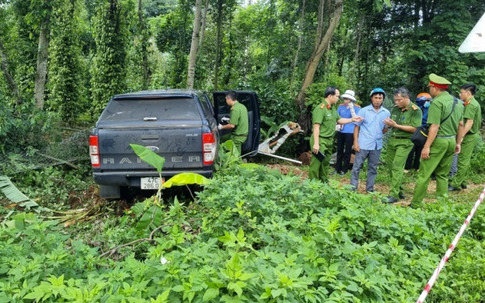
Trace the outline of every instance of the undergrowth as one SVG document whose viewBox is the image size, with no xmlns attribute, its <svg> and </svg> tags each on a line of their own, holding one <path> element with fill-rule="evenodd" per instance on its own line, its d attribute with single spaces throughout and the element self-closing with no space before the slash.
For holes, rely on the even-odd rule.
<svg viewBox="0 0 485 303">
<path fill-rule="evenodd" d="M 414 302 L 417 298 L 469 211 L 470 203 L 456 203 L 447 197 L 427 206 L 424 211 L 381 204 L 378 195 L 360 195 L 341 188 L 336 181 L 328 185 L 262 168 L 249 169 L 236 166 L 217 173 L 203 191 L 198 192 L 195 201 L 166 198 L 159 206 L 150 199 L 136 204 L 122 216 L 106 215 L 90 222 L 62 228 L 58 221 L 44 219 L 35 214 L 15 213 L 4 219 L 0 228 L 0 302 L 307 302 Z M 430 294 L 426 302 L 480 302 L 485 292 L 485 261 L 483 216 L 479 210 Z"/>
</svg>

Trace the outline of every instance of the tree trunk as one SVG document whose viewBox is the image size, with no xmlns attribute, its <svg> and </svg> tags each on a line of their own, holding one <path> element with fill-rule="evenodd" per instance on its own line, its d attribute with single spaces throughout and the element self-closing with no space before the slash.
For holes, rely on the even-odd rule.
<svg viewBox="0 0 485 303">
<path fill-rule="evenodd" d="M 196 0 L 195 14 L 191 45 L 188 68 L 187 77 L 187 89 L 193 89 L 194 83 L 195 74 L 195 70 L 197 55 L 198 46 L 201 21 L 201 10 L 202 0 Z"/>
<path fill-rule="evenodd" d="M 9 87 L 12 92 L 14 97 L 16 100 L 17 105 L 21 105 L 23 102 L 23 100 L 21 96 L 17 85 L 14 79 L 10 73 L 8 69 L 8 61 L 7 56 L 2 42 L 0 39 L 0 47 L 1 67 L 2 71 L 7 81 L 7 83 Z"/>
<path fill-rule="evenodd" d="M 320 0 L 319 13 L 318 20 L 319 27 L 322 27 L 317 29 L 317 33 L 321 36 L 316 39 L 317 43 L 313 52 L 307 63 L 305 76 L 299 93 L 297 97 L 297 104 L 300 111 L 300 117 L 299 122 L 301 126 L 307 125 L 306 120 L 305 94 L 308 87 L 313 83 L 313 79 L 318 65 L 325 51 L 328 47 L 331 39 L 340 19 L 342 12 L 343 0 L 336 0 L 334 4 L 334 10 L 332 13 L 331 19 L 325 35 L 322 37 L 323 33 L 323 8 L 324 0 Z"/>
<path fill-rule="evenodd" d="M 49 28 L 50 24 L 50 12 L 53 8 L 49 6 L 47 8 L 50 10 L 41 24 L 40 29 L 38 49 L 37 58 L 37 66 L 35 80 L 35 87 L 34 91 L 35 103 L 35 107 L 39 109 L 43 108 L 45 96 L 45 88 L 47 72 L 48 51 L 49 43 L 49 36 L 50 32 Z"/>
<path fill-rule="evenodd" d="M 140 30 L 140 41 L 142 49 L 142 57 L 143 85 L 143 89 L 147 89 L 149 85 L 149 76 L 148 57 L 146 47 L 145 32 L 146 30 L 143 18 L 142 0 L 138 0 L 138 14 Z"/>
<path fill-rule="evenodd" d="M 199 44 L 199 50 L 202 46 L 206 27 L 207 11 L 208 13 L 209 0 L 206 0 L 204 8 L 202 15 L 201 26 Z"/>
<path fill-rule="evenodd" d="M 302 45 L 304 31 L 303 30 L 305 13 L 306 5 L 306 0 L 303 0 L 302 6 L 302 10 L 299 22 L 299 33 L 297 50 L 296 50 L 294 59 L 292 67 L 292 74 L 290 82 L 290 91 L 292 91 L 296 71 L 296 67 L 298 62 L 299 53 L 301 49 Z"/>
<path fill-rule="evenodd" d="M 220 60 L 221 46 L 222 40 L 221 42 L 222 28 L 222 24 L 223 4 L 223 0 L 219 0 L 218 2 L 218 6 L 217 10 L 218 12 L 217 25 L 216 46 L 215 45 L 216 51 L 216 57 L 214 71 L 214 90 L 217 91 L 218 89 L 218 77 Z"/>
<path fill-rule="evenodd" d="M 354 70 L 351 75 L 352 79 L 353 79 L 355 84 L 358 84 L 359 74 L 360 68 L 360 59 L 361 47 L 362 33 L 365 20 L 365 17 L 366 16 L 362 15 L 359 21 L 357 28 L 357 39 L 355 51 L 354 56 Z"/>
<path fill-rule="evenodd" d="M 415 0 L 414 7 L 414 30 L 418 30 L 417 29 L 419 25 L 420 13 L 420 2 L 419 0 Z"/>
<path fill-rule="evenodd" d="M 225 52 L 224 61 L 224 65 L 230 67 L 234 66 L 234 58 L 233 43 L 229 43 L 226 49 L 227 51 Z M 228 67 L 225 74 L 222 82 L 224 86 L 222 87 L 228 87 L 230 83 L 231 73 L 232 69 Z M 229 41 L 233 41 L 232 32 L 232 19 L 229 19 L 228 34 L 228 39 Z"/>
</svg>

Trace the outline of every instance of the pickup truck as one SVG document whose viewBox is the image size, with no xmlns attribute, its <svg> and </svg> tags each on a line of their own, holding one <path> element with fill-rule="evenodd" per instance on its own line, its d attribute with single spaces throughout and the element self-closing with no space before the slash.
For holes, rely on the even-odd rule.
<svg viewBox="0 0 485 303">
<path fill-rule="evenodd" d="M 119 198 L 122 187 L 131 187 L 151 190 L 158 189 L 160 181 L 156 169 L 143 162 L 134 152 L 129 144 L 133 143 L 145 146 L 166 159 L 162 171 L 162 180 L 183 172 L 194 172 L 210 178 L 214 170 L 214 162 L 217 156 L 221 136 L 231 130 L 219 131 L 217 126 L 223 118 L 230 116 L 230 107 L 226 104 L 224 91 L 213 92 L 213 103 L 204 92 L 193 90 L 155 90 L 115 95 L 109 102 L 96 123 L 90 137 L 90 155 L 94 180 L 100 187 L 100 196 L 104 198 Z M 242 155 L 255 155 L 259 146 L 260 128 L 260 118 L 258 98 L 256 93 L 248 91 L 237 91 L 237 100 L 248 108 L 249 130 L 248 138 L 242 147 Z"/>
</svg>

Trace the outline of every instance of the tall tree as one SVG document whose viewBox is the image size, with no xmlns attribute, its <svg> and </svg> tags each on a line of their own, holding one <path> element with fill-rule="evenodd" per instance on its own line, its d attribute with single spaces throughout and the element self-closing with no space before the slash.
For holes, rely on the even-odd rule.
<svg viewBox="0 0 485 303">
<path fill-rule="evenodd" d="M 83 70 L 81 64 L 80 25 L 79 27 L 80 0 L 57 0 L 59 1 L 53 13 L 52 24 L 52 37 L 49 50 L 50 50 L 49 78 L 48 85 L 50 94 L 46 104 L 50 110 L 58 112 L 62 117 L 65 122 L 73 122 L 84 109 L 85 98 L 81 88 Z"/>
<path fill-rule="evenodd" d="M 41 13 L 40 28 L 37 57 L 37 65 L 35 79 L 35 89 L 34 93 L 36 108 L 42 109 L 44 104 L 45 94 L 45 90 L 47 71 L 48 54 L 48 50 L 50 39 L 50 21 L 53 7 L 52 4 L 53 1 L 49 0 L 34 0 L 33 3 L 39 5 L 38 9 Z"/>
<path fill-rule="evenodd" d="M 196 0 L 195 7 L 195 11 L 193 31 L 192 36 L 191 47 L 189 56 L 189 60 L 187 76 L 187 88 L 192 89 L 194 85 L 195 71 L 198 47 L 201 22 L 201 10 L 202 0 Z"/>
<path fill-rule="evenodd" d="M 142 60 L 142 88 L 147 90 L 149 83 L 149 76 L 148 55 L 148 48 L 149 42 L 148 29 L 146 24 L 144 20 L 144 14 L 142 6 L 142 0 L 138 0 L 138 19 L 139 41 L 139 50 L 141 54 Z"/>
<path fill-rule="evenodd" d="M 303 0 L 301 11 L 301 15 L 300 18 L 298 22 L 298 40 L 297 49 L 296 49 L 292 67 L 292 71 L 290 83 L 290 89 L 294 88 L 293 87 L 297 64 L 298 64 L 298 60 L 302 46 L 303 42 L 304 30 L 305 12 L 306 6 L 306 0 Z"/>
<path fill-rule="evenodd" d="M 325 14 L 325 0 L 320 0 L 317 16 L 318 22 L 316 32 L 314 49 L 307 63 L 305 75 L 300 91 L 297 97 L 297 104 L 301 112 L 300 119 L 299 118 L 300 125 L 304 125 L 306 120 L 305 94 L 308 87 L 312 84 L 316 69 L 325 51 L 328 47 L 331 39 L 340 19 L 342 12 L 343 0 L 333 0 L 330 4 L 330 9 L 327 16 Z M 325 32 L 325 17 L 327 17 L 328 23 Z"/>
<path fill-rule="evenodd" d="M 169 87 L 178 88 L 186 87 L 186 76 L 188 63 L 187 60 L 191 45 L 190 44 L 192 31 L 191 24 L 191 17 L 192 7 L 190 1 L 184 0 L 180 0 L 178 5 L 175 10 L 156 19 L 160 21 L 156 25 L 155 31 L 156 33 L 156 43 L 157 47 L 161 52 L 170 54 L 169 60 L 169 65 L 167 69 L 169 72 L 167 76 Z"/>
<path fill-rule="evenodd" d="M 217 16 L 217 24 L 216 22 L 217 29 L 215 51 L 215 56 L 214 77 L 213 84 L 214 90 L 218 90 L 219 66 L 220 68 L 221 58 L 222 46 L 223 24 L 223 7 L 224 1 L 222 0 L 217 0 L 216 8 Z"/>
<path fill-rule="evenodd" d="M 209 6 L 209 0 L 206 0 L 201 18 L 201 27 L 199 43 L 199 47 L 201 47 L 204 39 L 204 35 L 206 27 L 207 15 L 208 10 Z"/>
<path fill-rule="evenodd" d="M 92 70 L 91 86 L 94 105 L 92 109 L 95 114 L 100 113 L 105 106 L 111 96 L 127 91 L 125 79 L 126 71 L 126 61 L 127 49 L 129 46 L 129 36 L 127 23 L 132 16 L 129 8 L 124 6 L 122 0 L 102 0 L 96 11 L 94 36 L 96 43 L 96 53 Z"/>
</svg>

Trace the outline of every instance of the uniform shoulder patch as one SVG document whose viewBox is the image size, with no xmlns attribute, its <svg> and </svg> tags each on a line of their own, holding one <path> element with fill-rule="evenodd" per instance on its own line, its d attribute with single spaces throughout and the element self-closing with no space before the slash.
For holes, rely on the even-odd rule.
<svg viewBox="0 0 485 303">
<path fill-rule="evenodd" d="M 320 106 L 321 110 L 322 109 L 325 107 L 325 103 L 322 103 Z"/>
<path fill-rule="evenodd" d="M 412 107 L 412 108 L 415 112 L 418 108 L 417 106 L 413 104 Z"/>
</svg>

